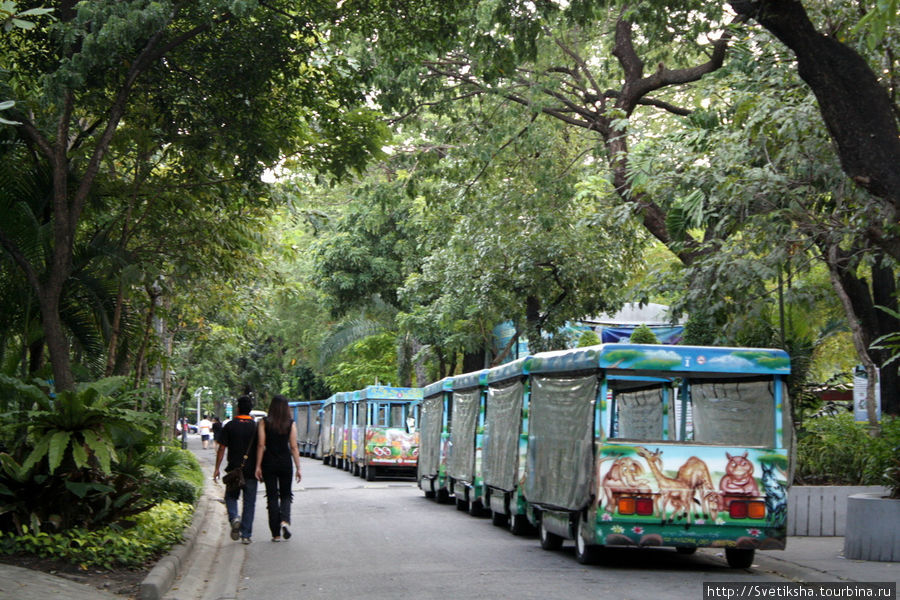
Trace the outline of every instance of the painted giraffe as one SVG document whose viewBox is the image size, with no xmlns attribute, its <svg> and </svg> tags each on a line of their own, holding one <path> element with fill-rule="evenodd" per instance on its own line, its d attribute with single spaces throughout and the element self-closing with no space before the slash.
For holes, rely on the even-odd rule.
<svg viewBox="0 0 900 600">
<path fill-rule="evenodd" d="M 689 525 L 691 516 L 690 510 L 693 497 L 693 490 L 689 489 L 682 480 L 665 475 L 662 471 L 661 449 L 652 453 L 645 448 L 639 447 L 636 452 L 646 460 L 649 467 L 656 479 L 659 490 L 656 509 L 657 514 L 665 521 L 667 516 L 668 506 L 672 507 L 672 516 L 669 520 L 673 520 L 677 518 L 685 518 Z"/>
</svg>

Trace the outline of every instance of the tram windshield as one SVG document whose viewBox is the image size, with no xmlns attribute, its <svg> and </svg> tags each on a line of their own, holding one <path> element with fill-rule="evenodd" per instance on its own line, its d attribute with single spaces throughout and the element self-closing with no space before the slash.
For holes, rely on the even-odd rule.
<svg viewBox="0 0 900 600">
<path fill-rule="evenodd" d="M 773 447 L 775 443 L 775 383 L 771 377 L 732 380 L 720 379 L 681 378 L 655 381 L 609 380 L 609 392 L 607 398 L 610 404 L 609 438 L 644 442 L 678 441 L 716 445 L 726 445 L 746 447 Z"/>
</svg>

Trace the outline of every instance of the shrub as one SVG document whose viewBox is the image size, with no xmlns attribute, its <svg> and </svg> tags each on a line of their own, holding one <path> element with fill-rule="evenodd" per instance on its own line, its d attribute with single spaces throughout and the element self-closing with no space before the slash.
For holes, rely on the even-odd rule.
<svg viewBox="0 0 900 600">
<path fill-rule="evenodd" d="M 44 390 L 16 379 L 0 375 L 0 396 L 6 398 L 6 406 L 15 409 L 0 414 L 0 443 L 7 452 L 0 452 L 0 530 L 35 536 L 42 532 L 59 532 L 78 529 L 97 530 L 133 517 L 166 498 L 194 504 L 203 486 L 203 475 L 195 456 L 179 448 L 160 448 L 158 432 L 153 430 L 153 415 L 129 409 L 134 402 L 123 388 L 124 378 L 111 378 L 81 385 L 74 391 L 65 391 L 52 398 Z"/>
<path fill-rule="evenodd" d="M 194 454 L 179 447 L 171 446 L 158 451 L 155 449 L 142 457 L 142 472 L 144 483 L 141 490 L 142 495 L 155 503 L 167 498 L 179 502 L 195 503 L 203 489 L 203 472 Z"/>
<path fill-rule="evenodd" d="M 869 435 L 867 424 L 854 422 L 852 413 L 814 418 L 806 421 L 798 436 L 796 481 L 801 484 L 822 485 L 889 485 L 885 478 L 886 472 L 896 458 L 894 449 L 900 444 L 900 419 L 889 416 L 882 418 L 882 436 L 874 438 Z"/>
<path fill-rule="evenodd" d="M 641 344 L 660 344 L 659 340 L 650 328 L 642 324 L 635 328 L 632 333 L 629 340 L 630 343 Z"/>
<path fill-rule="evenodd" d="M 116 567 L 132 568 L 141 566 L 162 553 L 181 540 L 184 529 L 191 521 L 193 508 L 190 504 L 165 501 L 136 516 L 131 527 L 125 530 L 120 526 L 110 526 L 94 531 L 78 528 L 56 533 L 29 530 L 26 525 L 24 534 L 0 533 L 0 550 L 6 554 L 23 553 L 32 554 L 45 558 L 63 559 L 84 568 L 99 567 L 110 569 Z"/>
<path fill-rule="evenodd" d="M 593 330 L 589 330 L 582 333 L 578 340 L 577 347 L 586 347 L 591 346 L 598 345 L 602 342 L 600 338 Z"/>
</svg>

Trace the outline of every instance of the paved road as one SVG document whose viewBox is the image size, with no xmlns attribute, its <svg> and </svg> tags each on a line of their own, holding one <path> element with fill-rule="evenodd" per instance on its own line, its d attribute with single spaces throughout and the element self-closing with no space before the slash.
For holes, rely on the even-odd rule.
<svg viewBox="0 0 900 600">
<path fill-rule="evenodd" d="M 381 480 L 369 483 L 310 459 L 303 459 L 304 480 L 296 485 L 293 511 L 294 537 L 288 542 L 271 543 L 267 529 L 264 498 L 260 496 L 254 528 L 254 543 L 247 547 L 236 595 L 241 600 L 256 600 L 267 597 L 392 599 L 396 598 L 445 599 L 449 597 L 525 599 L 558 597 L 574 599 L 605 597 L 644 599 L 658 596 L 671 600 L 702 598 L 702 581 L 757 581 L 778 579 L 771 574 L 730 569 L 715 551 L 702 551 L 687 557 L 666 549 L 608 551 L 601 565 L 586 567 L 575 562 L 571 542 L 558 552 L 543 551 L 535 538 L 514 537 L 506 531 L 492 526 L 489 519 L 479 519 L 428 499 L 409 480 Z"/>
</svg>

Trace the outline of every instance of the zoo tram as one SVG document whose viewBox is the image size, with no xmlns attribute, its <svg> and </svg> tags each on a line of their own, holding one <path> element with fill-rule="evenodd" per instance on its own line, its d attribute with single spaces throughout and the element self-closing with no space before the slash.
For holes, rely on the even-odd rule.
<svg viewBox="0 0 900 600">
<path fill-rule="evenodd" d="M 350 392 L 339 392 L 320 402 L 318 413 L 318 441 L 313 456 L 322 460 L 324 464 L 350 472 L 369 481 L 374 481 L 378 475 L 415 475 L 419 446 L 419 406 L 422 396 L 422 388 L 379 386 L 369 386 L 363 389 Z"/>
<path fill-rule="evenodd" d="M 787 496 L 792 441 L 786 380 L 791 371 L 788 354 L 776 349 L 610 344 L 526 356 L 501 366 L 443 379 L 423 388 L 402 388 L 418 395 L 403 408 L 413 419 L 400 431 L 415 438 L 391 446 L 409 447 L 418 485 L 426 496 L 477 516 L 487 516 L 516 535 L 537 532 L 543 549 L 554 550 L 573 539 L 577 561 L 587 564 L 596 561 L 600 547 L 673 547 L 681 553 L 692 553 L 699 547 L 722 547 L 730 567 L 749 568 L 757 549 L 784 549 L 786 541 Z M 337 466 L 362 464 L 352 455 L 352 434 L 349 454 L 321 454 L 320 458 Z M 371 424 L 392 411 L 364 410 Z M 344 404 L 364 401 L 362 390 L 342 398 Z M 335 439 L 335 433 L 324 433 L 330 418 L 325 415 L 319 440 Z M 392 416 L 376 423 L 397 426 Z"/>
</svg>

